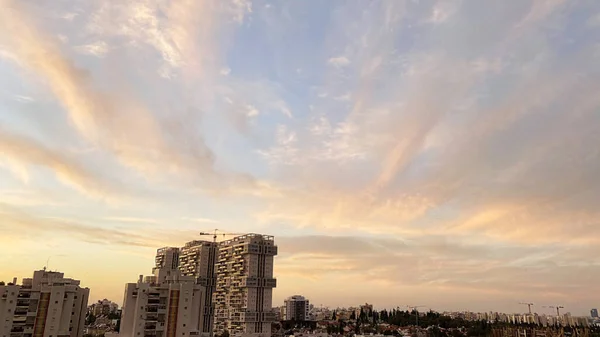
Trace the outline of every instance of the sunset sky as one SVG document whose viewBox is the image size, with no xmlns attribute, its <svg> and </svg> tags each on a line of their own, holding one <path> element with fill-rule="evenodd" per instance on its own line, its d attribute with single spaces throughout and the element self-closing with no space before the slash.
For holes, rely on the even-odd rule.
<svg viewBox="0 0 600 337">
<path fill-rule="evenodd" d="M 274 267 L 278 282 L 273 305 L 294 294 L 303 294 L 316 305 L 339 306 L 373 303 L 378 309 L 420 304 L 437 310 L 526 311 L 518 302 L 534 302 L 537 313 L 552 313 L 541 305 L 565 305 L 565 310 L 581 316 L 600 304 L 600 4 L 598 0 L 399 1 L 130 0 L 0 0 L 0 247 L 0 280 L 28 277 L 46 264 L 91 288 L 91 300 L 106 298 L 122 303 L 125 282 L 135 282 L 139 274 L 150 274 L 156 249 L 202 238 L 197 232 L 216 228 L 232 232 L 255 232 L 274 235 L 280 251 Z"/>
</svg>

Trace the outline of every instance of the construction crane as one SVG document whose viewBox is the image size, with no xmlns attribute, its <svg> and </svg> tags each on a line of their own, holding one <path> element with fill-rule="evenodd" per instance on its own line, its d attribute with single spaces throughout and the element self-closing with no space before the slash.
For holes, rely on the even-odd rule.
<svg viewBox="0 0 600 337">
<path fill-rule="evenodd" d="M 244 235 L 248 233 L 236 233 L 224 232 L 218 229 L 214 229 L 212 233 L 207 231 L 208 232 L 200 232 L 199 235 L 204 236 L 212 236 L 213 238 L 213 242 L 216 242 L 219 235 L 224 237 L 227 236 L 231 236 Z"/>
<path fill-rule="evenodd" d="M 418 308 L 423 307 L 427 307 L 422 305 L 414 306 L 407 305 L 406 307 L 409 309 L 412 309 L 410 310 L 415 311 L 416 317 L 416 325 L 418 328 L 418 316 L 419 318 Z"/>
<path fill-rule="evenodd" d="M 531 308 L 534 304 L 535 303 L 530 303 L 520 302 L 519 304 L 523 305 L 527 305 L 528 306 L 529 314 L 532 314 Z"/>
<path fill-rule="evenodd" d="M 565 307 L 563 306 L 558 305 L 556 306 L 544 306 L 544 308 L 549 308 L 556 309 L 557 315 L 558 316 L 560 316 L 560 312 L 559 310 Z"/>
</svg>

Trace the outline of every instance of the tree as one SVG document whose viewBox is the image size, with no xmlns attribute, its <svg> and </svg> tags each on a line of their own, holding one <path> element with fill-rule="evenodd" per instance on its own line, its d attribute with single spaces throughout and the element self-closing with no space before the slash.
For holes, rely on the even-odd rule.
<svg viewBox="0 0 600 337">
<path fill-rule="evenodd" d="M 334 322 L 337 318 L 336 312 L 334 309 L 332 316 L 332 320 L 334 320 Z"/>
<path fill-rule="evenodd" d="M 90 314 L 86 316 L 85 324 L 87 325 L 91 325 L 95 323 L 96 319 L 96 316 L 94 314 Z"/>
<path fill-rule="evenodd" d="M 356 315 L 355 311 L 352 311 L 351 316 L 350 314 L 350 319 L 352 320 L 356 320 Z"/>
</svg>

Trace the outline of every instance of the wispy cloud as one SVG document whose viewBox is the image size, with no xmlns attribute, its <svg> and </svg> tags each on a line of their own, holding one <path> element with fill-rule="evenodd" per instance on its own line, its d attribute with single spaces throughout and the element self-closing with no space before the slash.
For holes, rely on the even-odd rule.
<svg viewBox="0 0 600 337">
<path fill-rule="evenodd" d="M 193 218 L 187 217 L 183 217 L 182 220 L 195 222 L 202 223 L 210 223 L 215 224 L 220 222 L 218 221 L 213 219 L 207 218 L 201 218 L 197 217 Z"/>
<path fill-rule="evenodd" d="M 109 47 L 106 42 L 102 41 L 97 41 L 97 42 L 89 44 L 78 46 L 75 49 L 79 52 L 85 54 L 87 54 L 98 57 L 103 57 L 108 53 L 109 49 Z"/>
<path fill-rule="evenodd" d="M 328 60 L 328 63 L 333 66 L 339 68 L 344 67 L 350 65 L 350 61 L 347 57 L 343 56 L 338 56 L 340 57 L 333 57 Z"/>
<path fill-rule="evenodd" d="M 125 196 L 126 189 L 121 188 L 81 165 L 72 159 L 66 156 L 59 151 L 47 147 L 31 139 L 19 135 L 13 134 L 1 128 L 0 129 L 0 149 L 4 155 L 3 158 L 9 164 L 14 163 L 18 164 L 16 174 L 25 180 L 28 180 L 28 167 L 33 165 L 38 166 L 45 167 L 53 171 L 60 180 L 67 184 L 72 186 L 85 193 L 102 198 L 113 198 L 119 195 Z"/>
<path fill-rule="evenodd" d="M 130 217 L 106 217 L 103 219 L 113 222 L 134 223 L 151 224 L 155 224 L 159 223 L 158 220 L 150 218 Z"/>
<path fill-rule="evenodd" d="M 66 219 L 47 217 L 38 217 L 32 216 L 12 207 L 0 203 L 0 215 L 2 230 L 9 230 L 8 223 L 19 228 L 21 233 L 20 237 L 21 239 L 34 234 L 40 237 L 46 237 L 60 233 L 90 243 L 105 245 L 115 245 L 149 247 L 156 247 L 158 243 L 155 239 L 134 233 L 107 228 L 81 224 Z"/>
</svg>

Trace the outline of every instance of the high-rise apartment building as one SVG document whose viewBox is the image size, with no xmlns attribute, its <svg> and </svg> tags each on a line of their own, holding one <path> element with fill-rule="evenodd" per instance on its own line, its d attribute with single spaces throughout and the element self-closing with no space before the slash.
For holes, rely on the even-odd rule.
<svg viewBox="0 0 600 337">
<path fill-rule="evenodd" d="M 137 283 L 130 283 L 126 285 L 120 331 L 120 335 L 127 337 L 185 337 L 200 335 L 201 300 L 203 294 L 203 287 L 197 284 L 195 278 L 191 276 L 181 276 L 180 271 L 163 268 L 154 268 L 154 275 L 145 277 L 141 275 Z"/>
<path fill-rule="evenodd" d="M 217 250 L 217 243 L 208 241 L 195 240 L 187 243 L 179 250 L 179 269 L 184 276 L 192 276 L 196 278 L 198 284 L 204 287 L 203 296 L 201 300 L 201 320 L 200 331 L 202 335 L 210 336 L 214 322 L 214 310 L 212 302 L 213 295 L 216 283 L 215 269 L 215 265 Z"/>
<path fill-rule="evenodd" d="M 272 290 L 276 285 L 276 280 L 273 276 L 273 263 L 277 250 L 272 236 L 253 234 L 247 234 L 220 243 L 215 267 L 217 282 L 213 301 L 215 308 L 215 333 L 220 333 L 226 329 L 231 335 L 241 335 L 261 337 L 271 337 L 271 324 L 275 318 L 275 314 L 272 310 Z"/>
<path fill-rule="evenodd" d="M 294 295 L 284 300 L 284 314 L 283 320 L 290 321 L 306 321 L 310 320 L 310 307 L 309 300 L 304 297 L 300 295 Z"/>
<path fill-rule="evenodd" d="M 599 317 L 598 313 L 598 309 L 594 308 L 595 309 L 591 309 L 591 317 L 593 318 L 597 318 Z"/>
<path fill-rule="evenodd" d="M 153 271 L 153 274 L 155 269 L 178 270 L 179 260 L 179 248 L 171 247 L 164 247 L 157 250 L 157 253 L 155 259 L 155 267 Z"/>
<path fill-rule="evenodd" d="M 34 272 L 33 278 L 27 278 L 23 279 L 22 285 L 17 285 L 16 279 L 7 285 L 0 284 L 0 337 L 79 337 L 83 336 L 85 317 L 89 295 L 89 289 L 80 287 L 80 281 L 63 277 L 64 273 L 42 270 Z"/>
</svg>

